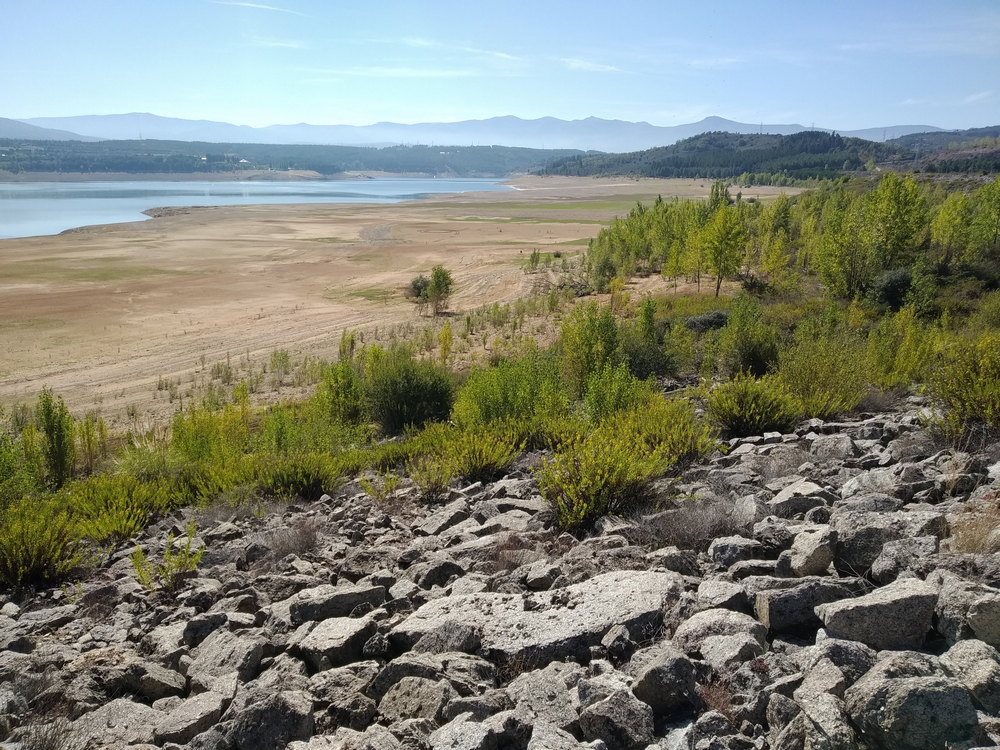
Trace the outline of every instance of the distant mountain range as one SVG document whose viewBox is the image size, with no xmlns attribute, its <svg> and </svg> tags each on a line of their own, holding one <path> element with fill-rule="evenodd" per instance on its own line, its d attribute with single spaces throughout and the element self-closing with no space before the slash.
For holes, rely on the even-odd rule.
<svg viewBox="0 0 1000 750">
<path fill-rule="evenodd" d="M 632 122 L 591 117 L 570 121 L 549 117 L 527 120 L 512 116 L 447 123 L 402 124 L 385 122 L 366 126 L 295 124 L 255 128 L 205 120 L 187 120 L 142 113 L 129 114 L 31 118 L 20 120 L 0 119 L 0 138 L 29 138 L 43 140 L 64 140 L 68 138 L 127 140 L 146 139 L 224 143 L 311 144 L 379 146 L 410 144 L 450 146 L 493 145 L 534 148 L 594 150 L 608 152 L 626 152 L 670 145 L 680 140 L 707 132 L 722 131 L 741 134 L 773 134 L 788 135 L 810 130 L 833 131 L 794 124 L 741 123 L 718 117 L 708 117 L 698 122 L 673 126 L 657 126 L 644 122 Z M 838 131 L 840 135 L 875 141 L 882 141 L 916 133 L 936 132 L 943 129 L 924 125 L 895 125 L 851 131 Z"/>
</svg>

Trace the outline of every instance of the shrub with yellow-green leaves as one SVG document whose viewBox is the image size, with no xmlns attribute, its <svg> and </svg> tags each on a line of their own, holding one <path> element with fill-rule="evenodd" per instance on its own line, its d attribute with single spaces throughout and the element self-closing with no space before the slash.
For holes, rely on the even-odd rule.
<svg viewBox="0 0 1000 750">
<path fill-rule="evenodd" d="M 780 352 L 777 371 L 780 383 L 798 400 L 802 416 L 823 418 L 851 411 L 864 399 L 870 389 L 863 342 L 846 333 L 799 335 L 795 343 Z"/>
<path fill-rule="evenodd" d="M 69 486 L 66 493 L 67 506 L 78 519 L 79 529 L 83 536 L 99 543 L 117 544 L 134 536 L 145 528 L 152 514 L 170 510 L 170 486 L 165 480 L 143 481 L 133 476 L 119 474 L 95 475 L 86 480 L 76 482 Z"/>
<path fill-rule="evenodd" d="M 706 453 L 716 447 L 708 427 L 698 421 L 689 403 L 665 402 L 657 397 L 636 410 L 621 413 L 603 423 L 589 434 L 572 436 L 552 455 L 544 459 L 535 472 L 541 494 L 555 509 L 560 527 L 577 527 L 589 525 L 602 515 L 621 512 L 641 501 L 651 480 L 663 475 L 680 461 Z"/>
<path fill-rule="evenodd" d="M 743 437 L 762 434 L 769 431 L 788 432 L 800 418 L 800 407 L 794 396 L 788 392 L 777 377 L 767 376 L 757 379 L 745 372 L 714 388 L 708 396 L 707 405 L 708 414 L 725 432 L 734 437 Z"/>
<path fill-rule="evenodd" d="M 12 504 L 0 514 L 0 587 L 7 589 L 20 589 L 57 583 L 70 575 L 85 561 L 84 544 L 77 521 L 60 498 L 36 499 L 26 498 Z"/>
<path fill-rule="evenodd" d="M 931 371 L 927 388 L 939 417 L 939 424 L 948 439 L 959 442 L 997 434 L 1000 429 L 1000 333 L 986 333 L 974 339 L 956 342 L 939 357 Z"/>
</svg>

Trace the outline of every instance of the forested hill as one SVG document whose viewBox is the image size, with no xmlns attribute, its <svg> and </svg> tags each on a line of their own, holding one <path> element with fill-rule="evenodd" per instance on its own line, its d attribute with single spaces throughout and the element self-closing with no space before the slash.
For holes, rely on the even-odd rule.
<svg viewBox="0 0 1000 750">
<path fill-rule="evenodd" d="M 807 131 L 791 135 L 737 134 L 721 132 L 707 133 L 680 141 L 670 146 L 623 154 L 574 155 L 555 162 L 541 171 L 546 174 L 580 176 L 622 174 L 661 178 L 676 177 L 723 179 L 749 175 L 783 176 L 794 179 L 838 177 L 843 171 L 860 169 L 870 160 L 882 162 L 908 158 L 909 152 L 900 146 L 883 144 L 816 131 Z"/>
<path fill-rule="evenodd" d="M 19 174 L 32 172 L 153 174 L 158 173 L 227 173 L 255 170 L 310 170 L 325 176 L 350 171 L 374 171 L 438 175 L 495 177 L 538 170 L 553 160 L 585 153 L 572 150 L 549 150 L 493 146 L 460 147 L 398 146 L 382 148 L 316 145 L 229 144 L 198 142 L 140 140 L 87 142 L 73 141 L 36 141 L 0 139 L 0 170 Z"/>
</svg>

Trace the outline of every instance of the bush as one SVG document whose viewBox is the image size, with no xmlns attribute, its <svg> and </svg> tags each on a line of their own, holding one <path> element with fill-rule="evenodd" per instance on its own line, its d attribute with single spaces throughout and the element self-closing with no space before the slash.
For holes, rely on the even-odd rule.
<svg viewBox="0 0 1000 750">
<path fill-rule="evenodd" d="M 451 484 L 455 479 L 454 462 L 437 456 L 425 455 L 413 459 L 407 466 L 407 472 L 414 484 L 420 491 L 423 498 L 430 501 L 438 500 L 446 495 Z"/>
<path fill-rule="evenodd" d="M 320 410 L 324 414 L 332 421 L 353 424 L 359 422 L 364 415 L 363 394 L 361 379 L 349 360 L 342 361 L 326 369 L 314 399 Z"/>
<path fill-rule="evenodd" d="M 699 334 L 711 330 L 721 329 L 727 324 L 729 315 L 726 310 L 712 310 L 698 315 L 691 316 L 685 319 L 684 323 L 687 328 Z"/>
<path fill-rule="evenodd" d="M 579 527 L 592 524 L 598 518 L 609 513 L 615 513 L 640 500 L 644 489 L 653 478 L 665 472 L 669 464 L 662 451 L 647 451 L 634 434 L 600 429 L 588 436 L 574 439 L 564 445 L 553 455 L 544 459 L 536 471 L 540 494 L 555 508 L 558 524 L 562 527 Z"/>
<path fill-rule="evenodd" d="M 308 452 L 281 456 L 263 456 L 258 459 L 255 474 L 255 487 L 269 495 L 280 498 L 297 498 L 307 501 L 316 501 L 325 493 L 333 492 L 342 482 L 342 466 L 335 456 L 325 453 Z"/>
<path fill-rule="evenodd" d="M 725 373 L 731 376 L 741 373 L 748 372 L 757 377 L 763 376 L 776 361 L 778 354 L 778 334 L 775 328 L 765 323 L 760 305 L 755 299 L 747 295 L 742 295 L 733 302 L 728 321 L 719 334 L 718 345 L 718 357 Z"/>
<path fill-rule="evenodd" d="M 100 543 L 117 544 L 134 536 L 145 528 L 151 514 L 168 511 L 170 507 L 169 485 L 165 481 L 145 482 L 129 475 L 112 474 L 95 476 L 85 480 L 76 482 L 68 487 L 68 505 L 74 515 L 79 518 L 80 530 L 85 537 Z"/>
<path fill-rule="evenodd" d="M 59 499 L 50 499 L 42 501 L 24 499 L 13 504 L 0 514 L 0 584 L 6 589 L 20 589 L 58 583 L 66 578 L 84 562 L 82 540 L 77 523 Z"/>
<path fill-rule="evenodd" d="M 874 281 L 868 292 L 869 299 L 876 304 L 886 307 L 893 311 L 899 310 L 903 306 L 911 286 L 912 276 L 910 269 L 906 268 L 898 268 L 884 271 Z"/>
<path fill-rule="evenodd" d="M 880 387 L 888 389 L 904 388 L 924 380 L 938 346 L 937 330 L 920 323 L 913 309 L 907 305 L 895 314 L 884 318 L 876 329 L 869 334 L 867 349 L 867 358 L 870 375 Z"/>
<path fill-rule="evenodd" d="M 624 359 L 630 372 L 636 377 L 642 379 L 669 376 L 675 374 L 677 370 L 677 362 L 661 344 L 657 338 L 652 339 L 631 327 L 624 330 L 622 334 L 622 346 Z"/>
<path fill-rule="evenodd" d="M 618 412 L 633 409 L 649 401 L 653 393 L 649 384 L 634 377 L 623 363 L 615 366 L 605 363 L 588 376 L 584 396 L 584 405 L 587 416 L 593 424 L 597 424 Z"/>
<path fill-rule="evenodd" d="M 927 385 L 934 406 L 940 413 L 939 423 L 948 439 L 959 442 L 995 435 L 1000 428 L 1000 334 L 989 333 L 972 340 L 959 342 L 945 351 L 935 364 Z"/>
<path fill-rule="evenodd" d="M 777 378 L 770 376 L 757 379 L 748 374 L 740 374 L 728 382 L 718 386 L 709 394 L 707 406 L 709 415 L 731 436 L 740 437 L 762 434 L 769 431 L 787 432 L 794 426 L 800 416 L 799 407 L 794 397 L 785 390 L 782 384 Z"/>
<path fill-rule="evenodd" d="M 824 418 L 853 410 L 868 394 L 868 382 L 864 343 L 846 334 L 805 334 L 797 337 L 797 341 L 779 354 L 778 376 L 785 389 L 797 399 L 803 416 Z"/>
<path fill-rule="evenodd" d="M 188 523 L 184 540 L 176 539 L 173 530 L 169 533 L 164 552 L 162 564 L 153 565 L 149 562 L 141 547 L 137 546 L 130 557 L 139 583 L 151 591 L 161 586 L 168 591 L 175 591 L 183 580 L 183 574 L 195 571 L 206 549 L 204 545 L 197 549 L 192 549 L 196 533 L 195 524 L 193 520 Z"/>
<path fill-rule="evenodd" d="M 533 350 L 516 359 L 500 361 L 495 367 L 473 371 L 456 397 L 453 413 L 454 421 L 464 427 L 489 424 L 501 420 L 524 422 L 540 415 L 564 413 L 568 410 L 568 399 L 560 383 L 558 359 L 548 353 Z"/>
<path fill-rule="evenodd" d="M 617 414 L 602 426 L 605 430 L 633 435 L 647 451 L 660 451 L 669 464 L 673 465 L 706 455 L 717 448 L 718 444 L 709 425 L 696 416 L 693 404 L 687 399 L 665 399 L 655 395 L 639 408 Z"/>
<path fill-rule="evenodd" d="M 31 470 L 30 465 L 25 461 L 20 441 L 4 432 L 0 432 L 0 513 L 5 508 L 38 488 L 38 479 Z"/>
<path fill-rule="evenodd" d="M 589 375 L 605 364 L 616 364 L 622 360 L 620 333 L 609 305 L 602 308 L 593 303 L 579 305 L 566 318 L 561 327 L 560 351 L 563 380 L 573 398 L 583 397 Z"/>
<path fill-rule="evenodd" d="M 364 385 L 365 401 L 372 417 L 387 434 L 398 434 L 408 427 L 419 427 L 430 421 L 446 420 L 450 413 L 453 401 L 453 386 L 450 374 L 446 369 L 430 361 L 414 360 L 406 349 L 396 349 L 383 355 L 370 358 L 365 368 Z"/>
</svg>

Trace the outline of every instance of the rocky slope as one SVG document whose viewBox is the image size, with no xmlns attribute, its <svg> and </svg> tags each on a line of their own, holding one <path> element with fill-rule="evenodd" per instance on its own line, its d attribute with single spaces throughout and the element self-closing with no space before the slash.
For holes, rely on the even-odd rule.
<svg viewBox="0 0 1000 750">
<path fill-rule="evenodd" d="M 435 749 L 729 750 L 814 748 L 927 749 L 992 746 L 1000 742 L 1000 577 L 997 492 L 1000 488 L 1000 445 L 977 455 L 938 447 L 920 427 L 917 399 L 905 411 L 842 423 L 805 422 L 794 432 L 733 441 L 730 451 L 688 469 L 681 481 L 660 483 L 655 503 L 627 518 L 606 518 L 582 541 L 559 531 L 528 470 L 531 457 L 502 481 L 452 492 L 448 501 L 429 507 L 405 487 L 389 503 L 375 504 L 352 483 L 314 503 L 286 506 L 261 517 L 198 513 L 199 541 L 208 547 L 197 572 L 183 578 L 174 592 L 144 590 L 124 548 L 80 587 L 49 591 L 18 602 L 0 599 L 0 732 L 6 748 L 197 748 L 202 750 Z M 158 561 L 170 529 L 182 534 L 190 511 L 159 521 L 138 541 Z"/>
</svg>

